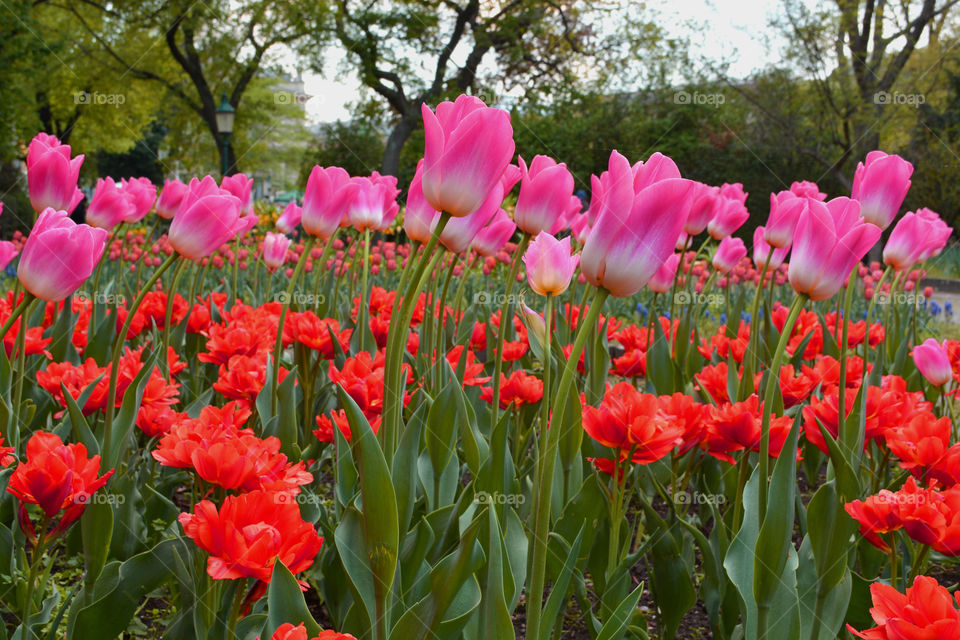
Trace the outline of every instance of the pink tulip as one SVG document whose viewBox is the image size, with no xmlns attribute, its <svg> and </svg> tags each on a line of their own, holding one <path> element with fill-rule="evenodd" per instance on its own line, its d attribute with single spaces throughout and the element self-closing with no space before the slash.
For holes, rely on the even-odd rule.
<svg viewBox="0 0 960 640">
<path fill-rule="evenodd" d="M 308 179 L 303 200 L 301 224 L 308 234 L 327 240 L 336 232 L 346 212 L 347 199 L 351 194 L 347 188 L 350 184 L 350 175 L 340 167 L 323 168 L 315 165 Z"/>
<path fill-rule="evenodd" d="M 721 273 L 726 274 L 739 264 L 742 259 L 747 256 L 747 250 L 742 239 L 730 236 L 722 239 L 715 252 L 712 261 L 713 268 Z"/>
<path fill-rule="evenodd" d="M 505 195 L 509 193 L 517 183 L 521 182 L 522 176 L 522 172 L 520 168 L 517 164 L 508 164 L 505 169 L 501 180 L 504 190 Z"/>
<path fill-rule="evenodd" d="M 656 293 L 664 293 L 670 290 L 674 283 L 676 278 L 676 274 L 680 261 L 680 254 L 672 253 L 648 281 L 647 286 L 650 290 Z"/>
<path fill-rule="evenodd" d="M 716 213 L 720 200 L 720 188 L 696 182 L 696 191 L 691 210 L 683 231 L 689 236 L 696 236 L 703 232 Z"/>
<path fill-rule="evenodd" d="M 690 180 L 671 178 L 652 183 L 638 193 L 634 193 L 631 168 L 625 157 L 615 151 L 610 156 L 608 176 L 603 187 L 602 200 L 598 204 L 597 220 L 586 241 L 581 255 L 581 270 L 589 282 L 619 297 L 632 296 L 640 290 L 673 252 L 686 220 L 694 193 L 694 183 Z"/>
<path fill-rule="evenodd" d="M 521 303 L 521 311 L 523 315 L 525 325 L 527 326 L 529 332 L 537 341 L 539 345 L 545 345 L 546 326 L 544 317 L 528 306 L 524 303 Z"/>
<path fill-rule="evenodd" d="M 793 240 L 793 235 L 798 221 L 807 206 L 808 198 L 804 196 L 798 196 L 791 191 L 782 191 L 770 196 L 770 213 L 765 227 L 764 240 L 773 247 L 778 248 L 789 247 Z"/>
<path fill-rule="evenodd" d="M 302 209 L 296 202 L 291 200 L 286 206 L 276 223 L 277 228 L 285 234 L 289 234 L 293 232 L 300 223 L 302 215 Z"/>
<path fill-rule="evenodd" d="M 927 254 L 931 255 L 935 248 L 929 243 L 937 241 L 933 221 L 928 218 L 922 217 L 913 212 L 909 212 L 899 219 L 892 231 L 883 250 L 883 260 L 886 265 L 892 267 L 896 271 L 902 271 L 910 268 L 921 261 L 921 256 Z"/>
<path fill-rule="evenodd" d="M 188 189 L 187 185 L 179 180 L 166 180 L 163 188 L 156 202 L 156 213 L 163 219 L 170 220 L 174 217 Z"/>
<path fill-rule="evenodd" d="M 221 181 L 221 189 L 238 198 L 241 203 L 241 211 L 242 215 L 247 216 L 253 214 L 252 192 L 253 180 L 242 173 L 238 173 L 228 176 L 224 176 Z"/>
<path fill-rule="evenodd" d="M 395 200 L 398 190 L 391 187 L 391 182 L 378 175 L 368 177 L 356 177 L 351 179 L 351 183 L 348 189 L 350 194 L 345 200 L 346 213 L 341 224 L 346 221 L 360 232 L 369 229 L 382 229 L 389 225 L 395 216 L 398 207 Z M 395 185 L 397 179 L 393 178 L 392 184 Z"/>
<path fill-rule="evenodd" d="M 749 214 L 746 208 L 739 198 L 736 189 L 728 188 L 728 193 L 732 192 L 734 197 L 727 197 L 723 195 L 723 187 L 730 187 L 739 185 L 724 185 L 719 193 L 714 215 L 707 225 L 709 235 L 716 240 L 720 240 L 730 235 L 740 227 L 748 218 Z"/>
<path fill-rule="evenodd" d="M 949 382 L 953 375 L 952 368 L 946 346 L 946 341 L 938 344 L 935 339 L 929 338 L 920 345 L 913 347 L 912 354 L 915 365 L 926 380 L 935 386 L 941 386 Z"/>
<path fill-rule="evenodd" d="M 84 158 L 82 154 L 70 159 L 71 149 L 69 145 L 62 145 L 56 137 L 45 133 L 38 133 L 31 142 L 28 148 L 26 164 L 27 164 L 28 190 L 31 204 L 36 212 L 50 208 L 72 212 L 85 195 L 76 187 L 80 169 Z"/>
<path fill-rule="evenodd" d="M 131 204 L 131 211 L 123 221 L 130 224 L 138 222 L 144 218 L 152 208 L 157 197 L 157 189 L 148 178 L 142 177 L 121 180 L 121 185 L 125 195 Z"/>
<path fill-rule="evenodd" d="M 110 230 L 133 215 L 134 205 L 122 186 L 114 182 L 112 178 L 98 179 L 98 180 L 86 212 L 86 222 L 92 226 L 106 230 Z"/>
<path fill-rule="evenodd" d="M 633 180 L 633 188 L 635 195 L 652 184 L 663 180 L 681 177 L 678 167 L 672 159 L 659 152 L 654 152 L 646 162 L 637 162 L 632 166 Z"/>
<path fill-rule="evenodd" d="M 820 191 L 818 186 L 815 182 L 809 181 L 800 181 L 791 183 L 790 192 L 797 196 L 808 197 L 820 201 L 826 200 L 826 194 Z"/>
<path fill-rule="evenodd" d="M 568 288 L 581 256 L 575 254 L 571 255 L 571 241 L 569 236 L 559 240 L 542 230 L 530 244 L 522 258 L 526 269 L 528 282 L 533 290 L 540 295 L 560 295 Z"/>
<path fill-rule="evenodd" d="M 502 183 L 497 183 L 485 202 L 475 212 L 463 217 L 451 217 L 440 235 L 439 242 L 453 253 L 460 253 L 466 250 L 480 230 L 488 224 L 500 208 L 503 200 L 503 190 Z M 433 220 L 431 231 L 439 221 L 439 216 Z"/>
<path fill-rule="evenodd" d="M 423 159 L 418 162 L 417 168 L 408 190 L 404 220 L 404 229 L 407 235 L 411 240 L 422 243 L 427 243 L 430 238 L 435 221 L 440 213 L 433 209 L 423 196 L 422 185 Z"/>
<path fill-rule="evenodd" d="M 720 196 L 737 201 L 744 206 L 748 195 L 743 189 L 743 185 L 740 183 L 724 183 L 720 188 Z"/>
<path fill-rule="evenodd" d="M 877 241 L 882 232 L 878 226 L 864 221 L 859 215 L 859 202 L 841 196 L 826 203 L 810 200 L 796 227 L 788 275 L 790 282 L 796 292 L 806 294 L 814 301 L 825 300 L 837 293 L 854 267 Z"/>
<path fill-rule="evenodd" d="M 499 209 L 487 225 L 477 233 L 471 244 L 472 249 L 482 256 L 487 257 L 495 256 L 506 244 L 513 235 L 517 227 L 513 221 L 503 209 Z"/>
<path fill-rule="evenodd" d="M 509 114 L 505 111 L 488 107 L 478 98 L 462 95 L 453 102 L 439 103 L 435 115 L 424 103 L 421 110 L 424 122 L 425 136 L 424 167 L 422 185 L 424 196 L 435 210 L 444 211 L 453 217 L 464 217 L 476 211 L 485 203 L 494 187 L 501 185 L 501 178 L 514 153 L 515 148 Z"/>
<path fill-rule="evenodd" d="M 574 214 L 570 223 L 571 234 L 576 242 L 582 246 L 589 234 L 590 228 L 587 212 Z"/>
<path fill-rule="evenodd" d="M 519 229 L 534 237 L 542 231 L 549 230 L 568 211 L 570 200 L 573 196 L 574 181 L 572 176 L 564 163 L 558 163 L 548 156 L 536 155 L 528 168 L 522 157 L 518 158 L 522 177 L 520 190 L 514 214 L 514 219 Z"/>
<path fill-rule="evenodd" d="M 0 271 L 5 270 L 9 264 L 19 253 L 14 243 L 10 241 L 0 241 Z"/>
<path fill-rule="evenodd" d="M 24 288 L 38 298 L 52 302 L 63 300 L 75 292 L 84 281 L 90 276 L 104 252 L 107 234 L 106 230 L 91 227 L 85 224 L 77 224 L 70 220 L 66 211 L 59 211 L 48 208 L 41 212 L 23 248 L 18 268 L 18 277 Z"/>
<path fill-rule="evenodd" d="M 688 247 L 691 237 L 685 232 L 681 232 L 677 239 L 675 247 L 675 251 L 685 251 Z"/>
<path fill-rule="evenodd" d="M 271 232 L 267 232 L 263 242 L 262 257 L 267 267 L 274 270 L 281 267 L 285 264 L 287 252 L 292 242 L 290 238 L 282 234 Z"/>
<path fill-rule="evenodd" d="M 888 155 L 880 150 L 869 152 L 864 162 L 858 164 L 854 177 L 851 197 L 860 202 L 861 214 L 865 221 L 874 224 L 882 229 L 886 229 L 896 216 L 911 185 L 910 177 L 913 171 L 913 165 L 897 155 Z"/>
<path fill-rule="evenodd" d="M 220 188 L 212 177 L 207 176 L 201 181 L 195 178 L 191 180 L 180 208 L 171 223 L 168 235 L 169 244 L 184 257 L 193 260 L 209 256 L 225 243 L 237 235 L 246 231 L 249 223 L 241 214 L 241 202 L 239 198 Z"/>
<path fill-rule="evenodd" d="M 937 213 L 927 208 L 921 208 L 916 211 L 917 216 L 930 222 L 930 236 L 924 250 L 918 257 L 918 262 L 923 262 L 932 257 L 939 255 L 945 247 L 952 233 L 953 229 L 944 222 Z"/>
<path fill-rule="evenodd" d="M 753 245 L 753 262 L 757 268 L 762 268 L 766 263 L 768 270 L 772 271 L 778 269 L 781 265 L 790 249 L 789 245 L 785 247 L 773 249 L 765 240 L 765 227 L 759 226 L 754 230 Z M 769 259 L 769 263 L 767 263 L 768 256 L 772 249 L 772 254 Z"/>
</svg>

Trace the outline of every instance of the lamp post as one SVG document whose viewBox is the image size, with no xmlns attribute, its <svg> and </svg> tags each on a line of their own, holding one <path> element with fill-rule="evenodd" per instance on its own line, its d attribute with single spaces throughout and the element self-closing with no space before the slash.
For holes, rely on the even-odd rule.
<svg viewBox="0 0 960 640">
<path fill-rule="evenodd" d="M 232 136 L 236 111 L 234 107 L 229 103 L 226 93 L 222 93 L 221 103 L 215 111 L 217 128 L 219 134 L 222 147 L 221 157 L 222 161 L 221 166 L 221 172 L 224 177 L 228 174 L 229 166 L 229 160 L 228 156 L 230 140 Z"/>
</svg>

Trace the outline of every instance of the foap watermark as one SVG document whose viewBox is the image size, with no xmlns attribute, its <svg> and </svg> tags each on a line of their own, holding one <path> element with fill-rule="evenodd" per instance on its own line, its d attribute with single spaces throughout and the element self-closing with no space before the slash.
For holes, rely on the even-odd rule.
<svg viewBox="0 0 960 640">
<path fill-rule="evenodd" d="M 78 291 L 73 296 L 75 300 L 81 303 L 91 302 L 95 304 L 110 305 L 127 305 L 127 299 L 124 295 L 117 293 L 112 293 L 95 291 L 91 293 L 86 291 Z"/>
<path fill-rule="evenodd" d="M 707 305 L 723 305 L 725 302 L 725 295 L 721 293 L 705 293 L 685 291 L 679 291 L 674 294 L 674 303 L 678 305 L 688 305 L 692 304 Z"/>
<path fill-rule="evenodd" d="M 126 103 L 126 94 L 119 93 L 115 94 L 109 93 L 79 91 L 74 93 L 74 104 L 81 105 L 111 106 L 118 107 Z"/>
<path fill-rule="evenodd" d="M 893 304 L 915 306 L 923 300 L 923 295 L 913 292 L 900 292 L 877 292 L 874 297 L 876 305 L 888 305 Z"/>
<path fill-rule="evenodd" d="M 322 294 L 305 293 L 296 291 L 289 295 L 286 291 L 275 294 L 274 300 L 282 304 L 294 304 L 308 306 L 314 306 L 326 303 L 326 296 Z"/>
<path fill-rule="evenodd" d="M 675 104 L 686 105 L 706 105 L 717 107 L 726 102 L 726 96 L 721 93 L 703 93 L 695 92 L 679 91 L 674 94 L 673 99 Z"/>
<path fill-rule="evenodd" d="M 475 493 L 474 500 L 475 503 L 481 505 L 505 505 L 516 506 L 523 505 L 526 501 L 526 497 L 521 494 L 506 494 L 498 492 L 491 493 L 483 491 Z"/>
<path fill-rule="evenodd" d="M 712 505 L 722 505 L 726 503 L 727 499 L 725 495 L 721 494 L 708 494 L 695 491 L 691 493 L 683 492 L 675 496 L 675 501 L 679 504 Z"/>
<path fill-rule="evenodd" d="M 876 105 L 907 105 L 917 107 L 926 102 L 924 94 L 908 94 L 897 92 L 892 93 L 885 91 L 879 91 L 874 94 L 873 100 Z"/>
<path fill-rule="evenodd" d="M 126 496 L 122 494 L 116 494 L 105 492 L 97 492 L 92 494 L 86 493 L 81 493 L 75 496 L 73 500 L 75 504 L 84 505 L 96 504 L 123 505 L 126 501 Z"/>
<path fill-rule="evenodd" d="M 294 104 L 303 105 L 313 97 L 302 92 L 292 91 L 278 91 L 274 93 L 274 102 L 278 105 L 287 105 Z"/>
<path fill-rule="evenodd" d="M 314 494 L 301 491 L 295 495 L 290 493 L 278 492 L 274 493 L 273 500 L 276 504 L 288 504 L 309 505 L 321 505 L 325 502 L 320 497 Z"/>
<path fill-rule="evenodd" d="M 473 299 L 474 304 L 485 305 L 493 305 L 500 306 L 506 303 L 513 305 L 523 304 L 524 300 L 523 296 L 518 294 L 512 294 L 508 295 L 500 293 L 484 291 L 481 291 L 474 294 Z"/>
</svg>

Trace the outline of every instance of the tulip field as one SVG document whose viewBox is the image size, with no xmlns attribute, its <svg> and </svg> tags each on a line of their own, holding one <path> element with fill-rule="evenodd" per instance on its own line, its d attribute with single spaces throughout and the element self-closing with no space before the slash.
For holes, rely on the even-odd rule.
<svg viewBox="0 0 960 640">
<path fill-rule="evenodd" d="M 466 95 L 422 111 L 426 149 L 408 190 L 389 175 L 352 176 L 338 166 L 312 168 L 302 201 L 271 217 L 251 197 L 252 181 L 242 174 L 153 184 L 148 178 L 99 179 L 80 223 L 69 216 L 84 196 L 76 185 L 83 158 L 50 134 L 37 134 L 26 155 L 33 229 L 0 243 L 0 266 L 6 266 L 0 320 L 0 639 L 499 640 L 640 640 L 648 638 L 926 640 L 960 638 L 960 431 L 956 423 L 960 340 L 930 313 L 926 268 L 949 244 L 952 229 L 932 210 L 901 211 L 914 167 L 901 157 L 874 150 L 857 165 L 851 194 L 826 194 L 803 176 L 777 194 L 748 196 L 742 184 L 702 185 L 663 153 L 629 159 L 615 150 L 583 201 L 562 158 L 516 156 L 509 114 Z"/>
</svg>

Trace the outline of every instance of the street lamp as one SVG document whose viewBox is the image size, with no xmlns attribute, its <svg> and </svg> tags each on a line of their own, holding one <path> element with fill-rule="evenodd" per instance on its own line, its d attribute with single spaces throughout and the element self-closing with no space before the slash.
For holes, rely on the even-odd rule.
<svg viewBox="0 0 960 640">
<path fill-rule="evenodd" d="M 222 175 L 226 176 L 229 169 L 229 161 L 228 157 L 229 143 L 232 136 L 236 112 L 233 106 L 229 102 L 225 91 L 222 95 L 221 102 L 215 111 L 216 117 L 217 130 L 220 135 L 222 148 L 221 159 L 222 157 Z"/>
</svg>

